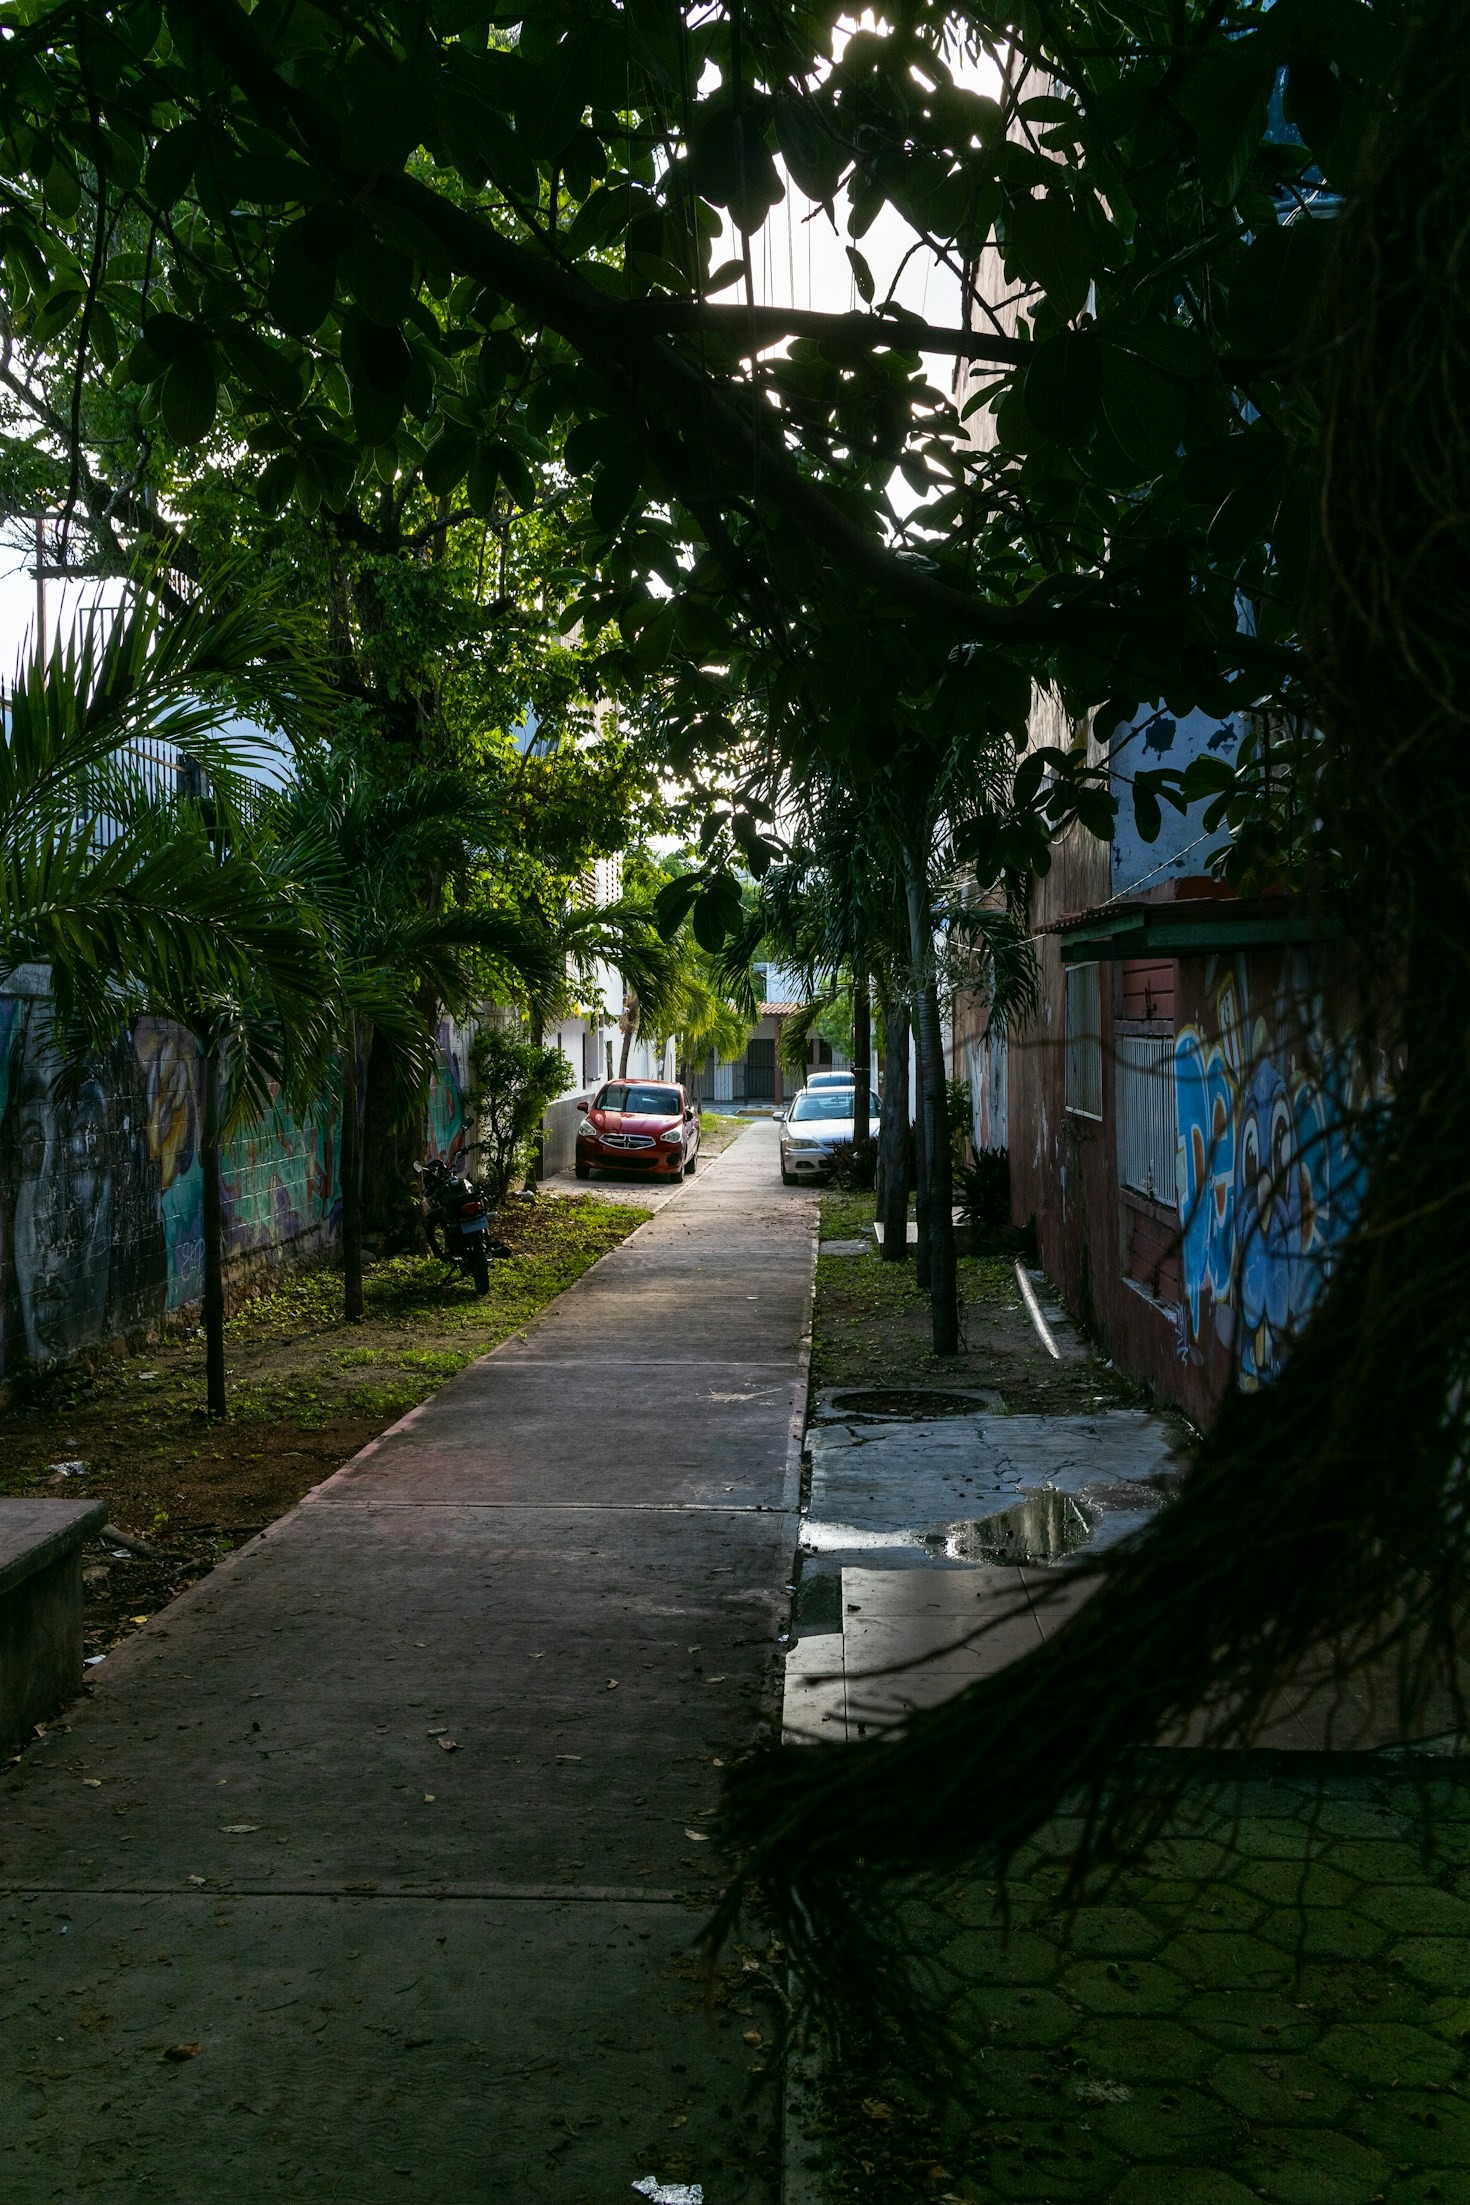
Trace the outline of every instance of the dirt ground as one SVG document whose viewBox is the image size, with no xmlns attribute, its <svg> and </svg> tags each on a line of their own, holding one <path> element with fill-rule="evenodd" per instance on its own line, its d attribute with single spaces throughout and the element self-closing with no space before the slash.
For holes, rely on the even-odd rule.
<svg viewBox="0 0 1470 2205">
<path fill-rule="evenodd" d="M 1145 1397 L 1141 1389 L 1098 1356 L 1057 1363 L 1043 1350 L 1020 1297 L 1013 1268 L 1022 1236 L 1003 1231 L 987 1238 L 983 1253 L 971 1254 L 968 1228 L 958 1230 L 961 1353 L 944 1359 L 932 1354 L 929 1301 L 917 1288 L 914 1257 L 901 1264 L 882 1263 L 875 1255 L 819 1255 L 812 1372 L 813 1390 L 840 1385 L 996 1387 L 1007 1410 L 1079 1415 L 1095 1408 L 1139 1404 Z M 873 1195 L 824 1193 L 821 1208 L 821 1241 L 870 1239 L 875 1207 Z"/>
<path fill-rule="evenodd" d="M 232 1318 L 226 1332 L 230 1413 L 221 1425 L 206 1417 L 203 1336 L 174 1341 L 89 1371 L 74 1367 L 24 1374 L 0 1420 L 0 1495 L 105 1498 L 111 1523 L 152 1551 L 139 1554 L 93 1541 L 84 1556 L 86 1653 L 100 1654 L 247 1538 L 290 1508 L 368 1441 L 468 1363 L 511 1335 L 650 1213 L 594 1194 L 506 1207 L 497 1226 L 515 1256 L 492 1266 L 490 1292 L 478 1299 L 468 1281 L 428 1256 L 391 1259 L 367 1267 L 364 1323 L 349 1327 L 341 1317 L 342 1274 L 335 1267 L 291 1276 Z"/>
</svg>

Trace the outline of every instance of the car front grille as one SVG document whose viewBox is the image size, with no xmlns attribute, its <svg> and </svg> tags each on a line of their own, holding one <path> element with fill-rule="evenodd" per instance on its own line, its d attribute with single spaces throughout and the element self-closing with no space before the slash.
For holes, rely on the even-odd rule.
<svg viewBox="0 0 1470 2205">
<path fill-rule="evenodd" d="M 604 1147 L 627 1149 L 649 1149 L 655 1146 L 654 1136 L 610 1132 L 599 1136 Z"/>
</svg>

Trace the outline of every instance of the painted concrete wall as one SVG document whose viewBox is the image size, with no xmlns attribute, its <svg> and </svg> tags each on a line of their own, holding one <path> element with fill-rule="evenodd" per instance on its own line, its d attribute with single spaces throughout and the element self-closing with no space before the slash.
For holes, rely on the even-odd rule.
<svg viewBox="0 0 1470 2205">
<path fill-rule="evenodd" d="M 147 1335 L 200 1299 L 203 1273 L 203 1178 L 198 1151 L 202 1107 L 198 1059 L 191 1037 L 165 1021 L 145 1017 L 120 1035 L 107 1059 L 92 1063 L 75 1093 L 61 1086 L 44 971 L 13 974 L 0 1001 L 0 1379 L 23 1358 L 53 1361 L 117 1339 Z M 272 1270 L 313 1260 L 334 1246 L 340 1230 L 337 1127 L 330 1108 L 299 1119 L 284 1106 L 227 1146 L 221 1172 L 227 1235 L 226 1285 L 231 1306 L 245 1298 Z M 430 1147 L 444 1154 L 463 1133 L 468 1031 L 445 1020 L 440 1027 L 441 1068 L 430 1103 Z"/>
<path fill-rule="evenodd" d="M 1102 1111 L 1094 1118 L 1067 1108 L 1065 1093 L 1064 976 L 1054 936 L 1042 940 L 1043 998 L 1037 1021 L 1009 1039 L 1007 1100 L 1015 1219 L 1035 1223 L 1042 1262 L 1066 1300 L 1118 1364 L 1199 1419 L 1209 1415 L 1232 1384 L 1256 1385 L 1279 1368 L 1324 1281 L 1360 1198 L 1361 1172 L 1347 1129 L 1351 1107 L 1364 1099 L 1361 1060 L 1333 1023 L 1331 970 L 1301 950 L 1202 955 L 1169 960 L 1167 1000 L 1150 989 L 1151 1031 L 1171 1035 L 1175 1186 L 1153 1200 L 1122 1185 L 1119 1170 L 1119 1045 L 1125 1034 L 1139 1031 L 1139 976 L 1123 961 L 1099 966 L 1102 1012 Z"/>
</svg>

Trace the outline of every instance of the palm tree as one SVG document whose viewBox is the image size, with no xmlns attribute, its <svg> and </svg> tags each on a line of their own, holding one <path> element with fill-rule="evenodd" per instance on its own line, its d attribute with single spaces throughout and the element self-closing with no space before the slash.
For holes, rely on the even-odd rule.
<svg viewBox="0 0 1470 2205">
<path fill-rule="evenodd" d="M 419 768 L 392 785 L 381 781 L 352 753 L 314 751 L 303 757 L 294 783 L 273 808 L 272 825 L 324 918 L 333 974 L 328 1013 L 342 1088 L 341 1172 L 345 1317 L 355 1323 L 363 1314 L 363 1067 L 370 1058 L 392 1079 L 400 1121 L 422 1106 L 434 1068 L 438 1011 L 466 1009 L 487 969 L 508 973 L 531 997 L 544 996 L 554 984 L 555 944 L 539 919 L 488 901 L 476 882 L 491 818 L 477 785 L 462 773 Z M 468 898 L 460 904 L 446 901 L 451 886 Z M 374 1036 L 387 1047 L 373 1053 Z"/>
<path fill-rule="evenodd" d="M 123 611 L 96 611 L 43 656 L 37 651 L 17 670 L 0 731 L 0 976 L 31 960 L 49 966 L 57 1022 L 74 1047 L 109 1044 L 129 1010 L 156 988 L 227 979 L 245 985 L 264 916 L 258 876 L 235 865 L 201 865 L 197 844 L 174 833 L 174 792 L 158 791 L 139 746 L 142 739 L 173 745 L 228 793 L 238 781 L 243 745 L 226 731 L 242 711 L 255 713 L 295 737 L 314 725 L 325 695 L 292 627 L 264 594 L 241 586 L 238 572 L 225 571 L 180 612 L 167 612 L 147 590 L 147 575 Z"/>
<path fill-rule="evenodd" d="M 335 976 L 323 925 L 288 851 L 244 827 L 218 800 L 179 808 L 165 824 L 202 892 L 210 879 L 230 883 L 234 949 L 245 958 L 248 980 L 227 965 L 214 972 L 183 971 L 154 977 L 146 995 L 149 1006 L 190 1032 L 200 1052 L 202 1097 L 199 1157 L 203 1184 L 203 1310 L 208 1414 L 222 1418 L 227 1410 L 223 1265 L 226 1245 L 220 1156 L 225 1142 L 244 1127 L 269 1115 L 283 1100 L 300 1108 L 318 1099 L 327 1076 L 333 1035 L 330 1013 Z"/>
</svg>

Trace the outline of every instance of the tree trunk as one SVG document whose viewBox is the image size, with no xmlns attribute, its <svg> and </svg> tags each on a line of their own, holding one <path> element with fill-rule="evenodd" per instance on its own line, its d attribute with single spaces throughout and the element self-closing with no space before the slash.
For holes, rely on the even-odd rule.
<svg viewBox="0 0 1470 2205">
<path fill-rule="evenodd" d="M 916 1083 L 913 1135 L 915 1163 L 915 1212 L 917 1228 L 916 1257 L 916 1284 L 920 1292 L 927 1294 L 931 1288 L 931 1258 L 932 1248 L 931 1189 L 928 1165 L 928 1130 L 925 1118 L 922 1043 L 917 1003 L 912 1009 L 910 1023 Z"/>
<path fill-rule="evenodd" d="M 854 1143 L 866 1141 L 870 1134 L 870 1073 L 872 1048 L 870 995 L 866 973 L 854 975 L 853 1042 L 854 1074 Z"/>
<path fill-rule="evenodd" d="M 200 1154 L 203 1189 L 203 1317 L 206 1346 L 207 1414 L 214 1418 L 223 1418 L 227 1409 L 224 1334 L 225 1311 L 223 1282 L 224 1228 L 220 1160 L 219 1060 L 217 1044 L 205 1043 L 202 1054 L 203 1103 Z"/>
<path fill-rule="evenodd" d="M 375 1237 L 384 1252 L 422 1252 L 426 1245 L 422 1209 L 412 1167 L 426 1155 L 429 1131 L 427 1099 L 422 1099 L 404 1123 L 401 1085 L 397 1076 L 393 1045 L 375 1028 L 369 1045 L 365 1092 L 362 1109 L 360 1178 L 364 1232 Z M 424 986 L 416 993 L 415 1004 L 431 1027 L 437 1022 L 438 1000 L 432 988 Z"/>
<path fill-rule="evenodd" d="M 342 1205 L 342 1243 L 344 1282 L 344 1317 L 349 1324 L 363 1321 L 362 1176 L 362 1133 L 356 1019 L 349 1013 L 343 1035 L 340 1170 Z"/>
<path fill-rule="evenodd" d="M 635 992 L 630 990 L 627 995 L 622 1019 L 623 1037 L 618 1078 L 627 1079 L 630 1054 L 639 1021 L 638 999 Z"/>
<path fill-rule="evenodd" d="M 956 1253 L 952 1214 L 952 1172 L 947 1119 L 942 1037 L 937 988 L 932 973 L 933 950 L 924 871 L 911 852 L 906 854 L 905 868 L 911 957 L 915 973 L 915 1017 L 924 1162 L 920 1198 L 921 1220 L 927 1209 L 933 1352 L 942 1358 L 959 1353 L 959 1337 Z"/>
<path fill-rule="evenodd" d="M 882 1189 L 879 1212 L 883 1228 L 881 1259 L 887 1262 L 906 1261 L 909 1181 L 908 1024 L 902 1005 L 886 996 L 883 1003 L 885 1042 L 884 1096 L 879 1131 L 879 1143 Z"/>
</svg>

